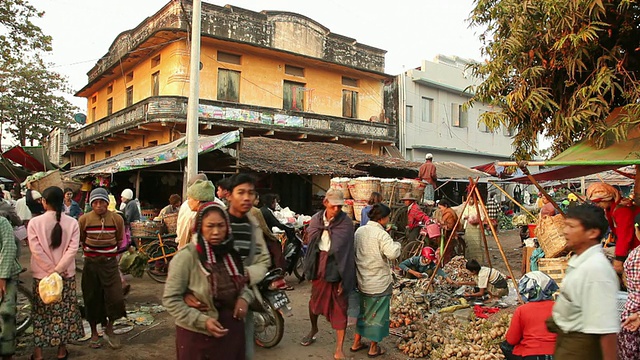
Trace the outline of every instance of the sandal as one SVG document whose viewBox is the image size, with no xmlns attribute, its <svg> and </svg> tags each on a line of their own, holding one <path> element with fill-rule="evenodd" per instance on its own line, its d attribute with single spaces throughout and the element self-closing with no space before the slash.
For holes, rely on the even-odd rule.
<svg viewBox="0 0 640 360">
<path fill-rule="evenodd" d="M 97 340 L 91 340 L 89 344 L 89 347 L 93 349 L 100 349 L 102 346 L 101 340 L 99 339 Z"/>
<path fill-rule="evenodd" d="M 359 344 L 361 345 L 354 349 L 353 347 L 350 347 L 350 351 L 353 352 L 358 352 L 366 348 L 369 348 L 370 346 L 369 344 L 361 343 Z"/>
<path fill-rule="evenodd" d="M 64 357 L 57 357 L 58 360 L 67 360 L 69 355 L 68 349 L 67 351 L 66 349 Z"/>
<path fill-rule="evenodd" d="M 315 335 L 311 336 L 307 335 L 301 340 L 300 344 L 303 346 L 308 346 L 314 343 L 316 340 L 317 339 Z"/>
<path fill-rule="evenodd" d="M 111 348 L 114 349 L 120 349 L 122 346 L 120 340 L 120 338 L 114 334 L 110 335 L 109 335 L 105 333 L 103 336 L 108 343 Z"/>
<path fill-rule="evenodd" d="M 375 358 L 381 355 L 383 355 L 387 352 L 379 345 L 377 347 L 377 352 L 374 354 L 372 354 L 368 353 L 368 357 L 371 358 Z"/>
</svg>

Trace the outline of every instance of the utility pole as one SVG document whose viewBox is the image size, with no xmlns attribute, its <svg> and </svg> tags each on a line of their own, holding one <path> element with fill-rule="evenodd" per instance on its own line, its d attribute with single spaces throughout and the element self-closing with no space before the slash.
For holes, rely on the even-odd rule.
<svg viewBox="0 0 640 360">
<path fill-rule="evenodd" d="M 188 149 L 187 162 L 187 182 L 193 181 L 198 171 L 199 118 L 198 114 L 199 96 L 200 47 L 201 45 L 201 0 L 193 0 L 192 5 L 192 17 L 190 67 L 190 88 L 187 111 L 187 145 Z"/>
</svg>

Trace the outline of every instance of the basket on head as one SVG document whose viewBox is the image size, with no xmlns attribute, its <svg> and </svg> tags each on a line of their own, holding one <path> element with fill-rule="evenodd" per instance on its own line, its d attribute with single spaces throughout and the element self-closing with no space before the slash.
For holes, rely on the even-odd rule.
<svg viewBox="0 0 640 360">
<path fill-rule="evenodd" d="M 354 209 L 353 205 L 354 201 L 350 199 L 346 200 L 345 201 L 345 205 L 342 206 L 342 211 L 346 213 L 351 219 L 354 219 Z"/>
<path fill-rule="evenodd" d="M 362 210 L 368 205 L 368 201 L 363 201 L 355 200 L 353 203 L 353 208 L 355 220 L 359 222 L 361 219 Z"/>
<path fill-rule="evenodd" d="M 177 231 L 177 225 L 178 213 L 173 213 L 171 214 L 166 215 L 163 217 L 163 221 L 167 229 L 167 233 L 171 234 L 175 234 Z"/>
<path fill-rule="evenodd" d="M 538 241 L 547 258 L 553 258 L 558 256 L 565 252 L 567 243 L 563 233 L 564 223 L 564 216 L 560 214 L 553 216 L 545 216 L 538 220 L 538 222 L 535 231 Z"/>
<path fill-rule="evenodd" d="M 335 177 L 337 178 L 332 178 L 330 181 L 330 188 L 333 189 L 337 189 L 342 191 L 345 199 L 350 199 L 351 197 L 350 191 L 349 188 L 349 183 L 351 179 L 347 178 L 343 178 Z"/>
<path fill-rule="evenodd" d="M 565 273 L 568 266 L 569 256 L 566 256 L 558 258 L 542 258 L 538 259 L 538 270 L 546 274 L 550 277 L 560 286 L 565 276 Z"/>
<path fill-rule="evenodd" d="M 380 192 L 382 197 L 382 201 L 387 203 L 391 200 L 391 196 L 395 190 L 396 182 L 397 184 L 397 179 L 381 179 L 380 182 Z"/>
<path fill-rule="evenodd" d="M 360 177 L 352 180 L 349 184 L 349 190 L 353 199 L 360 201 L 368 201 L 370 197 L 372 192 L 380 192 L 380 179 L 372 177 Z"/>
</svg>

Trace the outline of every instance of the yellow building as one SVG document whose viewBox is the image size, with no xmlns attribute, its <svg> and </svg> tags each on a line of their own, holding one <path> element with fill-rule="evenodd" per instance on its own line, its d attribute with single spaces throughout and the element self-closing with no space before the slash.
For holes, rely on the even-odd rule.
<svg viewBox="0 0 640 360">
<path fill-rule="evenodd" d="M 389 119 L 393 103 L 386 107 L 383 84 L 393 78 L 383 73 L 385 51 L 361 44 L 350 38 L 332 33 L 320 24 L 304 16 L 292 13 L 264 11 L 259 13 L 227 5 L 223 7 L 203 3 L 199 114 L 200 134 L 213 134 L 242 127 L 244 136 L 270 136 L 282 139 L 337 142 L 377 154 L 383 146 L 394 144 L 397 138 L 395 119 Z M 80 165 L 103 159 L 129 149 L 167 143 L 180 137 L 185 131 L 186 107 L 189 88 L 189 38 L 191 3 L 172 0 L 155 14 L 146 19 L 135 28 L 122 33 L 115 39 L 108 52 L 89 72 L 87 85 L 75 95 L 87 98 L 87 126 L 70 134 L 69 149 L 76 154 L 71 165 Z"/>
</svg>

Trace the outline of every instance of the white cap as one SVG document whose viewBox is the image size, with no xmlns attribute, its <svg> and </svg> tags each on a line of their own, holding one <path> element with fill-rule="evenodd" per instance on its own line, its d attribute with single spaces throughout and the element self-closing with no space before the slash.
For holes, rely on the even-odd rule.
<svg viewBox="0 0 640 360">
<path fill-rule="evenodd" d="M 130 189 L 126 189 L 122 191 L 121 196 L 121 197 L 125 198 L 129 200 L 132 200 L 134 196 L 133 193 L 134 192 Z"/>
<path fill-rule="evenodd" d="M 42 198 L 42 196 L 38 191 L 34 190 L 32 190 L 32 198 L 35 200 Z"/>
<path fill-rule="evenodd" d="M 427 153 L 425 156 L 425 159 L 433 159 L 433 155 L 431 153 Z"/>
</svg>

